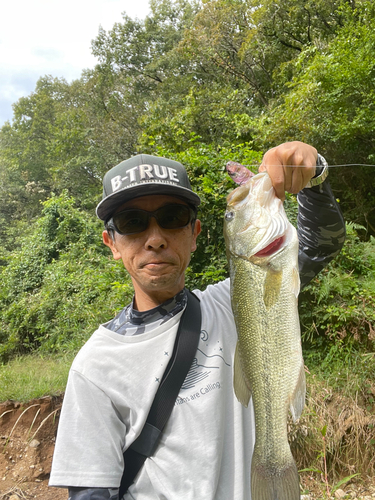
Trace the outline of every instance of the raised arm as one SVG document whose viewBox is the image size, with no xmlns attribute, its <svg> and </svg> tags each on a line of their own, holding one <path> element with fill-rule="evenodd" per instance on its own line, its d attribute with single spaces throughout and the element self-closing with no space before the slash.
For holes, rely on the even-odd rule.
<svg viewBox="0 0 375 500">
<path fill-rule="evenodd" d="M 328 180 L 325 160 L 317 152 L 316 148 L 301 142 L 295 141 L 282 144 L 270 150 L 265 154 L 259 171 L 267 171 L 270 176 L 277 195 L 284 200 L 286 191 L 296 194 L 299 206 L 298 219 L 299 253 L 299 267 L 301 284 L 302 288 L 339 253 L 345 241 L 345 223 L 340 209 L 333 194 Z"/>
</svg>

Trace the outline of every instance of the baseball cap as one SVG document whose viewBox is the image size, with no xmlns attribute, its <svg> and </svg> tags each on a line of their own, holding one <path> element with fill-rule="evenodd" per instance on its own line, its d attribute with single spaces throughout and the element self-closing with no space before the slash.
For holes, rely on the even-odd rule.
<svg viewBox="0 0 375 500">
<path fill-rule="evenodd" d="M 186 170 L 182 164 L 176 161 L 160 157 L 145 154 L 141 154 L 130 158 L 122 162 L 107 172 L 103 179 L 103 199 L 98 205 L 96 209 L 97 216 L 106 222 L 113 214 L 116 209 L 124 203 L 134 198 L 146 195 L 161 194 L 176 196 L 182 198 L 192 205 L 197 206 L 201 203 L 198 195 L 192 191 Z"/>
</svg>

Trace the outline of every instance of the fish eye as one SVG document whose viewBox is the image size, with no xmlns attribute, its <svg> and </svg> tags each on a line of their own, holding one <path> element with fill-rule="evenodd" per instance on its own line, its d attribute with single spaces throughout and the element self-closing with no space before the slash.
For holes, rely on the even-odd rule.
<svg viewBox="0 0 375 500">
<path fill-rule="evenodd" d="M 234 216 L 234 212 L 230 211 L 231 212 L 226 212 L 224 218 L 225 216 L 225 220 L 227 221 L 229 221 L 233 220 Z"/>
</svg>

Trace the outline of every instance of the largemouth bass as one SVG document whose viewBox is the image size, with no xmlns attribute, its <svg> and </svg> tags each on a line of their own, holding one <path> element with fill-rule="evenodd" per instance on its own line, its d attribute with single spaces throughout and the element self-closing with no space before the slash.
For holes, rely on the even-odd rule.
<svg viewBox="0 0 375 500">
<path fill-rule="evenodd" d="M 255 418 L 256 439 L 251 466 L 251 488 L 252 500 L 296 500 L 300 498 L 299 476 L 287 438 L 287 415 L 290 408 L 294 420 L 298 419 L 304 407 L 305 395 L 305 379 L 297 304 L 299 291 L 298 254 L 298 242 L 296 230 L 287 219 L 281 200 L 277 198 L 267 172 L 255 175 L 237 163 L 231 162 L 227 166 L 228 174 L 241 185 L 228 195 L 224 226 L 224 232 L 231 279 L 231 300 L 238 336 L 234 365 L 234 390 L 239 401 L 246 407 L 252 395 Z"/>
</svg>

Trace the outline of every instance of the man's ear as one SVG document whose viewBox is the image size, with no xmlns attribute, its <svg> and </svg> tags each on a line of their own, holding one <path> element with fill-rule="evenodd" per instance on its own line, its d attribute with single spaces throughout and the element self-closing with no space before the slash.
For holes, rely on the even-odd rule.
<svg viewBox="0 0 375 500">
<path fill-rule="evenodd" d="M 197 218 L 194 224 L 193 235 L 193 239 L 192 243 L 191 252 L 193 252 L 195 251 L 197 247 L 196 242 L 197 238 L 201 231 L 201 221 L 198 219 Z"/>
<path fill-rule="evenodd" d="M 108 246 L 112 252 L 114 259 L 117 260 L 121 259 L 121 255 L 119 251 L 117 249 L 115 241 L 112 238 L 110 234 L 107 230 L 104 230 L 102 234 L 103 242 L 106 246 Z"/>
</svg>

